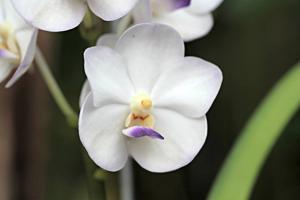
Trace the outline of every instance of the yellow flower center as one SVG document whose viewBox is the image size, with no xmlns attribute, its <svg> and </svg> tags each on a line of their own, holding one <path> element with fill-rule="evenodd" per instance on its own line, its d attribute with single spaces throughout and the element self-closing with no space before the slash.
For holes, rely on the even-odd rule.
<svg viewBox="0 0 300 200">
<path fill-rule="evenodd" d="M 0 24 L 0 49 L 2 49 L 8 51 L 12 53 L 13 53 L 18 59 L 20 54 L 20 49 L 16 40 L 15 34 L 13 30 L 13 28 L 9 23 L 5 22 Z"/>
<path fill-rule="evenodd" d="M 131 111 L 126 120 L 125 125 L 126 128 L 134 126 L 145 126 L 143 127 L 153 128 L 154 124 L 154 118 L 151 114 L 151 112 L 153 105 L 151 98 L 145 93 L 143 91 L 132 97 L 130 104 Z"/>
</svg>

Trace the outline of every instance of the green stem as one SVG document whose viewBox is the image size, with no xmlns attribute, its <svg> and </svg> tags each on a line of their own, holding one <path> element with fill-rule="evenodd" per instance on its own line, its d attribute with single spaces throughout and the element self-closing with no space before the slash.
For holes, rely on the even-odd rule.
<svg viewBox="0 0 300 200">
<path fill-rule="evenodd" d="M 116 34 L 119 36 L 121 36 L 124 31 L 128 28 L 131 22 L 131 15 L 128 15 L 119 20 L 118 24 L 117 22 Z"/>
<path fill-rule="evenodd" d="M 61 111 L 62 111 L 66 118 L 72 128 L 77 128 L 78 120 L 77 114 L 73 111 L 71 107 L 68 103 L 57 83 L 54 78 L 44 57 L 42 53 L 38 47 L 35 58 L 37 65 L 49 89 L 49 90 Z M 88 156 L 85 150 L 82 148 L 82 154 L 86 171 L 87 177 L 88 187 L 90 200 L 106 200 L 105 187 L 105 180 L 106 172 L 98 168 Z"/>
<path fill-rule="evenodd" d="M 83 20 L 83 24 L 87 29 L 91 29 L 92 28 L 94 24 L 93 23 L 93 16 L 90 10 L 88 9 Z"/>
<path fill-rule="evenodd" d="M 89 200 L 106 200 L 105 181 L 107 174 L 108 176 L 107 172 L 101 169 L 95 165 L 88 155 L 84 149 L 82 149 L 85 168 L 87 176 L 88 191 L 89 195 Z"/>
<path fill-rule="evenodd" d="M 249 197 L 260 170 L 272 148 L 278 139 L 283 130 L 286 126 L 299 107 L 300 105 L 300 62 L 295 67 L 290 70 L 277 84 L 258 108 L 251 118 L 244 129 L 225 162 L 218 176 L 208 197 L 209 200 L 242 200 L 249 199 Z"/>
<path fill-rule="evenodd" d="M 75 112 L 67 101 L 60 88 L 53 76 L 45 59 L 42 53 L 39 48 L 37 48 L 35 60 L 38 68 L 40 70 L 41 74 L 44 79 L 49 90 L 52 96 L 60 109 L 66 118 L 70 126 L 74 128 L 77 127 L 77 123 L 78 119 L 76 112 Z"/>
</svg>

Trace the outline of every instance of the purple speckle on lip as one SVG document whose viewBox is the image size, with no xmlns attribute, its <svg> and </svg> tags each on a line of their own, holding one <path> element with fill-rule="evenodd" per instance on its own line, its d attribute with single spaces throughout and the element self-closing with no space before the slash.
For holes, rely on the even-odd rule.
<svg viewBox="0 0 300 200">
<path fill-rule="evenodd" d="M 139 138 L 147 136 L 154 139 L 159 139 L 163 140 L 165 138 L 162 135 L 150 128 L 148 128 L 141 126 L 135 126 L 122 130 L 123 134 L 129 137 L 135 138 Z"/>
</svg>

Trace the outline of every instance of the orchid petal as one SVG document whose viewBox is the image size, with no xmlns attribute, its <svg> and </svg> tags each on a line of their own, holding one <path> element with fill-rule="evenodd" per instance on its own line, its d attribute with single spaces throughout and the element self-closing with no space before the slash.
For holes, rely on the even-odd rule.
<svg viewBox="0 0 300 200">
<path fill-rule="evenodd" d="M 15 6 L 18 11 L 29 23 L 38 28 L 43 30 L 56 32 L 68 30 L 73 28 L 79 25 L 83 18 L 85 14 L 86 10 L 86 5 L 85 1 L 81 0 L 12 0 Z"/>
<path fill-rule="evenodd" d="M 175 170 L 184 166 L 191 162 L 200 150 L 205 142 L 207 133 L 207 124 L 206 117 L 204 117 L 197 119 L 188 118 L 174 111 L 162 109 L 154 109 L 153 113 L 156 119 L 155 130 L 164 136 L 164 140 L 159 140 L 146 137 L 135 139 L 128 139 L 128 145 L 130 153 L 140 166 L 152 172 L 166 172 Z"/>
<path fill-rule="evenodd" d="M 1 21 L 6 21 L 4 22 L 8 23 L 13 26 L 12 28 L 17 31 L 18 30 L 25 28 L 28 28 L 28 25 L 24 20 L 17 12 L 15 8 L 13 7 L 12 2 L 11 0 L 1 0 L 0 7 L 2 7 L 1 13 L 2 15 L 3 16 Z"/>
<path fill-rule="evenodd" d="M 3 0 L 1 1 L 0 2 L 0 6 L 1 10 L 0 15 L 0 22 L 3 22 L 5 19 L 6 14 L 5 9 L 5 1 Z"/>
<path fill-rule="evenodd" d="M 176 29 L 181 35 L 186 42 L 191 41 L 204 36 L 212 29 L 213 25 L 213 18 L 211 14 L 199 15 L 197 15 L 187 11 L 186 9 L 181 9 L 170 13 L 163 15 L 158 16 L 153 18 L 153 21 L 159 23 L 165 24 L 170 26 Z"/>
<path fill-rule="evenodd" d="M 150 2 L 149 0 L 139 0 L 139 1 L 135 7 L 132 12 L 133 17 L 136 24 L 141 23 L 150 22 L 152 18 L 152 11 L 151 7 Z"/>
<path fill-rule="evenodd" d="M 206 114 L 213 102 L 220 88 L 222 81 L 222 73 L 218 67 L 213 64 L 196 57 L 187 57 L 177 64 L 177 66 L 163 73 L 159 79 L 152 92 L 152 97 L 156 107 L 163 108 L 167 108 L 176 111 L 189 117 L 200 117 Z"/>
<path fill-rule="evenodd" d="M 121 105 L 107 105 L 103 107 L 94 107 L 93 103 L 93 99 L 91 93 L 86 99 L 83 105 L 80 113 L 79 124 L 79 133 L 80 139 L 83 144 L 89 155 L 96 164 L 102 168 L 109 171 L 117 171 L 124 167 L 126 163 L 128 156 L 127 149 L 125 141 L 125 136 L 122 135 L 122 129 L 124 125 L 124 122 L 129 112 L 127 106 Z"/>
<path fill-rule="evenodd" d="M 217 8 L 223 1 L 224 0 L 192 0 L 191 3 L 191 4 L 187 9 L 192 12 L 196 14 L 205 14 L 211 12 Z"/>
<path fill-rule="evenodd" d="M 31 28 L 28 29 L 25 29 L 17 32 L 16 35 L 16 39 L 19 45 L 21 54 L 21 60 L 19 65 L 16 71 L 13 76 L 6 85 L 6 87 L 11 87 L 30 67 L 34 58 L 36 46 L 38 30 Z"/>
<path fill-rule="evenodd" d="M 87 80 L 86 80 L 83 85 L 80 95 L 79 100 L 79 107 L 83 107 L 82 106 L 87 96 L 91 93 L 91 89 L 90 85 Z"/>
<path fill-rule="evenodd" d="M 161 134 L 150 128 L 145 127 L 141 126 L 134 126 L 123 130 L 122 133 L 127 136 L 133 138 L 139 138 L 147 136 L 154 139 L 164 139 L 164 138 Z"/>
<path fill-rule="evenodd" d="M 85 62 L 85 71 L 89 81 L 92 91 L 94 98 L 94 103 L 96 106 L 105 104 L 118 103 L 128 104 L 131 100 L 131 96 L 135 93 L 128 75 L 125 63 L 120 55 L 115 51 L 107 47 L 101 46 L 95 46 L 87 49 L 84 54 Z"/>
<path fill-rule="evenodd" d="M 151 24 L 146 23 L 144 24 L 135 25 L 124 33 L 116 44 L 116 49 L 124 58 L 127 64 L 130 77 L 136 89 L 139 90 L 151 91 L 153 85 L 161 72 L 169 67 L 168 63 L 184 56 L 184 44 L 179 34 L 175 30 L 168 26 L 160 24 L 151 23 Z"/>
<path fill-rule="evenodd" d="M 106 46 L 112 48 L 114 47 L 116 42 L 118 38 L 116 34 L 103 34 L 97 41 L 97 46 Z M 80 107 L 81 107 L 85 99 L 91 91 L 91 89 L 90 85 L 87 80 L 86 80 L 83 85 L 80 96 L 79 103 Z"/>
<path fill-rule="evenodd" d="M 97 42 L 97 46 L 106 46 L 112 48 L 114 48 L 116 43 L 118 39 L 118 38 L 117 34 L 109 33 L 111 34 L 105 34 L 98 38 Z"/>
<path fill-rule="evenodd" d="M 120 18 L 126 15 L 134 7 L 138 0 L 87 0 L 89 6 L 92 11 L 97 15 L 104 20 L 108 21 L 112 21 Z"/>
</svg>

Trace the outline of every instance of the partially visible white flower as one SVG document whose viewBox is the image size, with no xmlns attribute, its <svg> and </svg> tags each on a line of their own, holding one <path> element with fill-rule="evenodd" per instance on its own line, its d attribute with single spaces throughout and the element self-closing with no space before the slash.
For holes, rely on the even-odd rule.
<svg viewBox="0 0 300 200">
<path fill-rule="evenodd" d="M 0 82 L 4 81 L 8 77 L 12 71 L 16 69 L 16 71 L 13 76 L 6 85 L 6 87 L 10 87 L 13 84 L 27 71 L 31 64 L 33 60 L 35 53 L 36 44 L 37 36 L 37 30 L 31 26 L 26 23 L 16 12 L 12 5 L 10 0 L 0 0 L 0 59 Z"/>
<path fill-rule="evenodd" d="M 144 169 L 154 172 L 165 172 L 175 170 L 186 165 L 193 160 L 204 144 L 207 134 L 207 123 L 205 115 L 212 104 L 220 88 L 222 80 L 222 74 L 219 68 L 212 64 L 196 57 L 184 57 L 184 44 L 180 35 L 171 27 L 160 24 L 139 24 L 126 31 L 115 44 L 109 35 L 99 39 L 99 43 L 107 46 L 98 46 L 87 49 L 84 54 L 85 62 L 85 71 L 88 78 L 81 97 L 82 104 L 79 120 L 79 132 L 80 138 L 90 157 L 101 167 L 110 171 L 117 171 L 124 167 L 128 156 L 132 156 Z"/>
<path fill-rule="evenodd" d="M 182 36 L 185 41 L 191 41 L 198 38 L 205 36 L 209 32 L 213 26 L 213 18 L 211 12 L 220 5 L 223 0 L 159 0 L 140 0 L 140 1 L 134 10 L 133 15 L 136 22 L 137 23 L 148 21 L 149 19 L 153 22 L 163 23 L 164 24 L 169 25 L 176 29 Z"/>
<path fill-rule="evenodd" d="M 138 0 L 12 0 L 16 8 L 23 17 L 30 23 L 34 26 L 38 28 L 43 30 L 56 32 L 68 30 L 78 26 L 83 19 L 87 9 L 87 5 L 95 14 L 104 20 L 109 21 L 115 20 L 127 14 L 135 5 Z"/>
</svg>

